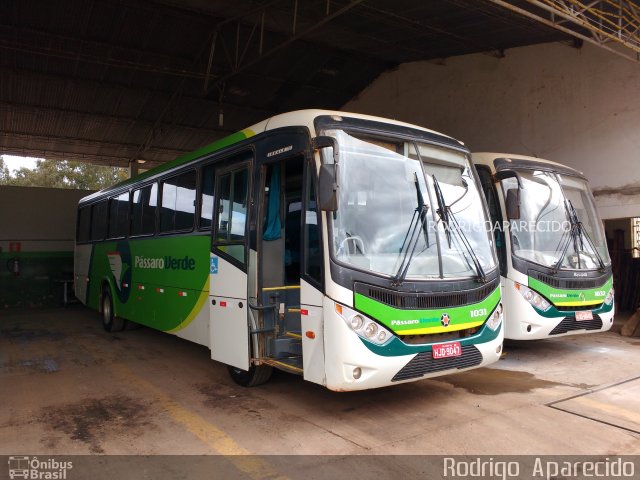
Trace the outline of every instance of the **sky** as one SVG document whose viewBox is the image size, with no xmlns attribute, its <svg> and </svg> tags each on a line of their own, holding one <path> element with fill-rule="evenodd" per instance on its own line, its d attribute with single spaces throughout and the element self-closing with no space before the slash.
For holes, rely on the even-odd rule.
<svg viewBox="0 0 640 480">
<path fill-rule="evenodd" d="M 32 169 L 36 166 L 36 161 L 40 159 L 36 158 L 30 157 L 24 157 L 9 155 L 2 155 L 2 160 L 3 158 L 5 164 L 8 168 L 11 174 L 22 167 L 26 167 Z"/>
</svg>

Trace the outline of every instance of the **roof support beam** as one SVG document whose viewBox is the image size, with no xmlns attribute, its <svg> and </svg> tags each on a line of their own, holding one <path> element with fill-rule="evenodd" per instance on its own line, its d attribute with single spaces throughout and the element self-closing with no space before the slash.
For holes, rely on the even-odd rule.
<svg viewBox="0 0 640 480">
<path fill-rule="evenodd" d="M 152 121 L 121 116 L 111 115 L 107 115 L 90 111 L 22 103 L 21 104 L 10 102 L 0 102 L 0 113 L 5 113 L 12 116 L 23 115 L 27 115 L 41 119 L 70 119 L 79 123 L 85 121 L 99 122 L 103 127 L 113 124 L 122 126 L 134 124 L 140 127 L 148 127 L 152 125 Z M 192 126 L 181 124 L 176 124 L 175 128 L 179 130 L 181 134 L 192 135 L 205 134 L 210 137 L 217 133 L 224 136 L 234 132 L 235 130 L 222 129 L 198 128 Z"/>
<path fill-rule="evenodd" d="M 218 23 L 214 32 L 214 40 L 211 45 L 207 70 L 204 75 L 206 96 L 213 88 L 217 88 L 219 93 L 218 97 L 221 105 L 224 94 L 225 82 L 296 41 L 304 37 L 363 2 L 365 0 L 352 0 L 344 6 L 325 16 L 312 25 L 290 36 L 269 50 L 245 61 L 245 57 L 253 42 L 254 34 L 258 24 L 264 26 L 262 13 L 267 12 L 269 8 L 283 0 L 275 0 L 266 5 L 253 10 L 244 15 Z M 159 134 L 162 125 L 175 123 L 177 119 L 173 111 L 173 106 L 181 96 L 184 88 L 185 78 L 182 78 L 178 86 L 151 128 L 131 160 L 136 160 L 152 145 Z M 229 67 L 227 73 L 214 75 L 213 70 L 215 49 L 218 41 L 222 44 Z M 259 14 L 245 44 L 241 46 L 240 36 L 241 28 L 246 26 L 247 20 L 257 13 Z M 232 24 L 234 40 L 225 41 L 221 34 L 223 25 Z M 294 14 L 292 30 L 296 30 L 297 14 L 294 8 Z M 209 45 L 204 45 L 202 50 L 194 58 L 199 59 Z M 231 55 L 229 45 L 235 45 L 235 54 Z M 261 39 L 264 34 L 264 30 L 260 34 Z"/>
<path fill-rule="evenodd" d="M 247 21 L 246 17 L 237 19 L 237 23 L 235 31 L 235 55 L 230 70 L 226 73 L 216 75 L 212 73 L 212 64 L 216 46 L 216 40 L 220 37 L 223 46 L 232 43 L 225 40 L 222 34 L 222 24 L 216 27 L 209 57 L 210 61 L 206 74 L 205 88 L 208 92 L 215 87 L 223 89 L 223 83 L 235 76 L 281 50 L 292 43 L 308 35 L 363 2 L 365 0 L 352 0 L 347 4 L 322 18 L 306 28 L 296 33 L 297 26 L 297 0 L 294 0 L 294 6 L 291 31 L 291 35 L 267 51 L 263 53 L 264 19 L 264 14 L 271 5 L 267 5 L 254 22 L 245 44 L 241 48 L 240 35 L 240 21 Z M 244 61 L 254 38 L 254 32 L 259 24 L 261 28 L 259 46 L 257 50 L 258 54 L 249 60 Z"/>
<path fill-rule="evenodd" d="M 109 165 L 127 167 L 132 153 L 138 145 L 133 144 L 109 142 L 91 139 L 78 139 L 73 137 L 54 135 L 38 135 L 31 132 L 26 132 L 7 130 L 1 130 L 0 135 L 0 148 L 5 154 L 27 155 L 52 159 L 77 160 L 95 159 L 110 160 Z M 147 150 L 151 156 L 162 156 L 166 158 L 162 161 L 167 161 L 187 153 L 187 150 L 171 148 L 154 147 Z M 34 143 L 38 145 L 47 145 L 37 149 L 29 146 Z M 5 147 L 6 143 L 11 144 Z"/>
<path fill-rule="evenodd" d="M 52 57 L 102 65 L 109 67 L 134 70 L 143 72 L 190 78 L 199 80 L 205 77 L 203 73 L 186 68 L 170 67 L 166 65 L 189 64 L 187 59 L 158 52 L 141 50 L 126 46 L 115 46 L 111 44 L 78 37 L 64 36 L 40 30 L 36 30 L 24 27 L 20 28 L 5 24 L 0 24 L 0 30 L 11 33 L 16 40 L 0 39 L 0 49 L 14 51 L 47 57 Z M 100 50 L 104 52 L 116 49 L 122 58 L 94 54 L 82 51 L 87 45 L 93 51 Z M 128 60 L 134 56 L 138 58 L 155 58 L 155 63 Z M 64 42 L 69 48 L 44 46 L 45 41 L 50 44 Z"/>
<path fill-rule="evenodd" d="M 580 0 L 525 0 L 533 9 L 527 9 L 515 6 L 510 2 L 502 0 L 488 0 L 491 2 L 518 14 L 537 21 L 635 62 L 640 62 L 640 9 L 632 2 L 628 0 L 602 0 L 587 2 Z M 549 14 L 548 18 L 542 16 L 535 9 L 540 9 Z"/>
</svg>

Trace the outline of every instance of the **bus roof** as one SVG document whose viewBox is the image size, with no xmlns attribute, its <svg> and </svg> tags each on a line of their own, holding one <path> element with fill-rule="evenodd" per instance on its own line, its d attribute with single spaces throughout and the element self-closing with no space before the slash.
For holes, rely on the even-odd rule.
<svg viewBox="0 0 640 480">
<path fill-rule="evenodd" d="M 474 152 L 471 154 L 473 163 L 490 166 L 493 171 L 495 171 L 494 159 L 508 159 L 520 161 L 529 162 L 546 165 L 550 167 L 557 167 L 561 170 L 569 170 L 582 177 L 585 177 L 582 172 L 560 163 L 536 157 L 524 155 L 509 153 L 483 152 Z"/>
<path fill-rule="evenodd" d="M 207 145 L 151 169 L 145 172 L 107 188 L 94 193 L 81 199 L 79 203 L 85 203 L 127 186 L 157 175 L 203 156 L 222 149 L 264 132 L 287 126 L 303 126 L 314 132 L 314 120 L 320 116 L 333 116 L 344 117 L 381 122 L 410 128 L 446 137 L 463 146 L 464 144 L 447 135 L 412 124 L 386 118 L 347 112 L 317 109 L 309 109 L 289 112 L 276 115 Z"/>
<path fill-rule="evenodd" d="M 259 133 L 265 131 L 286 126 L 296 125 L 303 126 L 307 126 L 312 132 L 314 128 L 314 120 L 320 116 L 338 116 L 381 122 L 411 128 L 422 131 L 435 134 L 452 139 L 453 138 L 442 133 L 412 124 L 387 118 L 363 114 L 331 110 L 313 109 L 308 109 L 304 110 L 294 111 L 277 115 L 258 123 L 249 128 Z M 462 146 L 462 142 L 459 142 Z"/>
</svg>

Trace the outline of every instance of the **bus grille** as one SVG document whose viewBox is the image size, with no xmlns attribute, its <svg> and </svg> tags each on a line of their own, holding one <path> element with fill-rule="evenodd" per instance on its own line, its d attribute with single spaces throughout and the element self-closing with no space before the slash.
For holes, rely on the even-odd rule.
<svg viewBox="0 0 640 480">
<path fill-rule="evenodd" d="M 578 321 L 573 317 L 566 317 L 551 331 L 549 335 L 557 335 L 566 333 L 570 331 L 581 330 L 600 330 L 603 325 L 601 317 L 595 313 L 592 320 Z"/>
<path fill-rule="evenodd" d="M 529 270 L 529 275 L 543 283 L 552 287 L 562 289 L 585 289 L 596 288 L 604 285 L 610 276 L 610 273 L 604 275 L 600 277 L 591 279 L 587 278 L 579 279 L 571 279 L 555 277 L 533 270 Z"/>
<path fill-rule="evenodd" d="M 355 292 L 396 308 L 411 310 L 446 308 L 477 303 L 483 300 L 493 292 L 499 283 L 496 281 L 487 284 L 477 289 L 453 293 L 448 292 L 426 293 L 418 293 L 400 292 L 394 291 L 359 283 L 355 283 Z"/>
<path fill-rule="evenodd" d="M 454 357 L 439 359 L 433 359 L 431 351 L 419 353 L 400 370 L 392 379 L 392 381 L 398 381 L 422 377 L 427 374 L 435 372 L 453 369 L 463 369 L 473 367 L 479 365 L 482 361 L 482 353 L 473 345 L 462 346 L 462 355 L 458 357 Z"/>
</svg>

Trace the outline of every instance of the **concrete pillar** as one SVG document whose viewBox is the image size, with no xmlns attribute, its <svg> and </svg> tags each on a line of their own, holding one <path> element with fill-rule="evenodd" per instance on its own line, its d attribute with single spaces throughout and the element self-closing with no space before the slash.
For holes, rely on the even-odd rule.
<svg viewBox="0 0 640 480">
<path fill-rule="evenodd" d="M 129 167 L 128 165 L 129 174 L 129 178 L 131 178 L 138 175 L 139 171 L 139 165 L 137 161 L 133 160 L 134 161 L 129 161 Z"/>
</svg>

